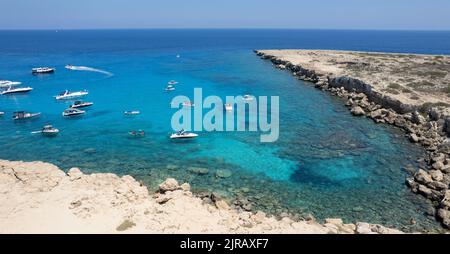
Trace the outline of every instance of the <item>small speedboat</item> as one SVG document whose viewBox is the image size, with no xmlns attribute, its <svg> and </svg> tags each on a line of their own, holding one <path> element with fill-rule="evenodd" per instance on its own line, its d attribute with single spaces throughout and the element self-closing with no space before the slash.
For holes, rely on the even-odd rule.
<svg viewBox="0 0 450 254">
<path fill-rule="evenodd" d="M 32 70 L 32 74 L 48 74 L 56 72 L 54 68 L 46 67 L 41 67 L 37 68 L 33 68 Z"/>
<path fill-rule="evenodd" d="M 2 95 L 14 94 L 21 93 L 25 93 L 29 92 L 33 90 L 33 88 L 29 87 L 16 88 L 12 88 L 11 85 L 9 88 L 1 92 Z"/>
<path fill-rule="evenodd" d="M 172 85 L 168 85 L 165 89 L 167 91 L 174 91 L 175 89 L 176 88 Z"/>
<path fill-rule="evenodd" d="M 19 112 L 14 112 L 13 119 L 14 120 L 22 120 L 29 119 L 33 118 L 38 117 L 42 114 L 40 113 L 32 113 L 21 111 L 17 111 Z"/>
<path fill-rule="evenodd" d="M 133 137 L 144 137 L 145 135 L 145 131 L 141 130 L 137 130 L 139 131 L 130 131 L 128 134 Z"/>
<path fill-rule="evenodd" d="M 47 125 L 43 127 L 41 131 L 31 132 L 34 134 L 38 133 L 42 133 L 42 135 L 47 136 L 56 136 L 59 132 L 59 130 L 55 128 L 51 125 Z"/>
<path fill-rule="evenodd" d="M 233 110 L 233 105 L 229 104 L 224 104 L 225 110 L 225 111 L 230 112 L 234 111 Z"/>
<path fill-rule="evenodd" d="M 0 111 L 0 117 L 4 115 L 5 113 Z"/>
<path fill-rule="evenodd" d="M 8 88 L 13 86 L 17 86 L 22 84 L 22 82 L 18 82 L 6 80 L 0 80 L 0 88 Z"/>
<path fill-rule="evenodd" d="M 87 91 L 83 91 L 71 92 L 67 90 L 66 90 L 60 94 L 56 96 L 53 96 L 57 99 L 55 100 L 60 100 L 71 99 L 80 97 L 88 95 L 88 93 Z"/>
<path fill-rule="evenodd" d="M 185 101 L 187 102 L 183 102 L 182 105 L 184 107 L 193 107 L 196 105 L 194 103 L 190 101 Z"/>
<path fill-rule="evenodd" d="M 85 111 L 74 108 L 70 108 L 65 110 L 64 110 L 62 114 L 64 117 L 68 117 L 81 115 L 85 114 Z"/>
<path fill-rule="evenodd" d="M 69 107 L 72 108 L 81 108 L 88 107 L 93 105 L 93 102 L 86 102 L 80 101 L 76 101 Z"/>
<path fill-rule="evenodd" d="M 171 135 L 170 138 L 173 139 L 190 139 L 198 137 L 198 134 L 192 133 L 187 132 L 183 130 L 180 131 Z"/>
<path fill-rule="evenodd" d="M 179 83 L 180 82 L 174 81 L 176 80 L 172 80 L 168 82 L 168 85 L 175 85 Z"/>
<path fill-rule="evenodd" d="M 139 115 L 140 113 L 140 111 L 126 111 L 125 110 L 124 115 L 130 116 L 135 115 Z"/>
<path fill-rule="evenodd" d="M 75 70 L 74 66 L 72 65 L 66 65 L 65 68 L 71 70 Z"/>
<path fill-rule="evenodd" d="M 244 94 L 243 99 L 247 101 L 250 101 L 254 100 L 254 96 L 250 95 L 245 95 Z"/>
</svg>

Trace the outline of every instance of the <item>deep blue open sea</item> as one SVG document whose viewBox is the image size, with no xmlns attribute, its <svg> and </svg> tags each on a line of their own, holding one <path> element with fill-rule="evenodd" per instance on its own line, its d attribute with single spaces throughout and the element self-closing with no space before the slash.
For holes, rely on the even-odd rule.
<svg viewBox="0 0 450 254">
<path fill-rule="evenodd" d="M 19 81 L 35 89 L 27 95 L 0 96 L 0 111 L 7 112 L 0 120 L 0 158 L 11 160 L 40 160 L 53 163 L 66 170 L 76 166 L 87 172 L 110 172 L 133 175 L 153 188 L 168 176 L 190 182 L 196 192 L 214 191 L 230 199 L 245 196 L 252 201 L 254 208 L 274 214 L 289 212 L 297 214 L 313 214 L 316 218 L 341 217 L 348 222 L 365 221 L 414 230 L 440 228 L 434 219 L 424 214 L 429 205 L 421 198 L 411 193 L 404 184 L 406 173 L 404 167 L 415 164 L 416 159 L 423 153 L 422 149 L 408 142 L 401 131 L 390 126 L 374 124 L 371 120 L 352 117 L 340 99 L 315 89 L 310 84 L 297 80 L 287 72 L 276 69 L 269 63 L 258 58 L 251 49 L 299 48 L 310 49 L 329 49 L 442 54 L 450 54 L 450 32 L 349 31 L 299 30 L 92 30 L 84 31 L 0 31 L 0 79 Z M 237 132 L 200 133 L 200 138 L 190 142 L 172 142 L 167 138 L 171 131 L 170 120 L 174 111 L 168 104 L 175 95 L 192 95 L 194 87 L 202 87 L 204 95 L 231 96 L 246 94 L 280 96 L 280 139 L 275 143 L 263 144 L 259 142 L 259 133 Z M 74 90 L 88 89 L 90 93 L 86 99 L 95 103 L 85 116 L 75 119 L 64 119 L 60 113 L 68 106 L 68 102 L 58 102 L 52 97 L 65 89 Z M 39 119 L 19 123 L 11 121 L 12 111 L 23 110 L 43 113 Z M 50 123 L 61 130 L 61 134 L 53 139 L 30 133 Z M 31 76 L 31 67 L 50 66 L 57 69 L 54 75 Z M 70 71 L 63 68 L 67 64 L 91 67 L 109 72 Z M 146 138 L 130 139 L 126 132 L 138 129 L 146 130 Z M 167 82 L 173 79 L 179 81 L 176 91 L 169 93 L 163 92 Z M 141 110 L 141 115 L 131 118 L 123 117 L 124 110 Z M 226 169 L 233 174 L 228 178 L 216 178 L 216 171 Z M 208 172 L 193 169 L 188 167 L 208 168 Z M 417 221 L 417 225 L 410 226 L 411 217 Z"/>
</svg>

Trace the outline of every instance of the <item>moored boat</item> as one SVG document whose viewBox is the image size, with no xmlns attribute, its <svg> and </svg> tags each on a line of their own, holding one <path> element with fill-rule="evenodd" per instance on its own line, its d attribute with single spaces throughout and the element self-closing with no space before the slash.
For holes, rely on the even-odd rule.
<svg viewBox="0 0 450 254">
<path fill-rule="evenodd" d="M 7 87 L 17 86 L 22 84 L 22 82 L 11 81 L 7 80 L 0 80 L 0 88 L 9 88 Z"/>
<path fill-rule="evenodd" d="M 12 94 L 25 93 L 29 92 L 33 90 L 33 88 L 29 87 L 25 87 L 13 88 L 10 86 L 5 90 L 0 93 L 0 94 L 5 95 Z"/>
<path fill-rule="evenodd" d="M 53 96 L 57 99 L 55 100 L 62 100 L 78 98 L 84 96 L 88 95 L 89 93 L 87 91 L 83 91 L 71 92 L 67 90 L 66 90 L 60 94 L 56 96 Z"/>
<path fill-rule="evenodd" d="M 250 95 L 245 95 L 244 94 L 243 99 L 247 101 L 250 101 L 254 100 L 254 96 Z"/>
<path fill-rule="evenodd" d="M 181 130 L 181 131 L 175 133 L 170 136 L 171 139 L 190 139 L 198 137 L 198 134 L 186 132 L 185 130 Z"/>
<path fill-rule="evenodd" d="M 145 131 L 141 130 L 136 130 L 138 131 L 130 131 L 128 134 L 133 137 L 145 137 Z"/>
<path fill-rule="evenodd" d="M 0 117 L 4 115 L 5 113 L 0 111 Z"/>
<path fill-rule="evenodd" d="M 31 113 L 23 111 L 17 111 L 19 112 L 14 112 L 13 119 L 14 120 L 24 120 L 38 117 L 42 114 L 40 113 Z"/>
<path fill-rule="evenodd" d="M 64 110 L 62 114 L 64 117 L 68 117 L 81 115 L 85 114 L 85 111 L 74 108 L 70 108 L 65 110 Z"/>
<path fill-rule="evenodd" d="M 233 105 L 231 104 L 224 104 L 225 110 L 225 111 L 230 112 L 234 111 L 233 110 Z"/>
<path fill-rule="evenodd" d="M 196 105 L 194 103 L 190 101 L 185 101 L 187 102 L 183 102 L 182 105 L 184 107 L 193 107 Z"/>
<path fill-rule="evenodd" d="M 93 102 L 86 102 L 80 101 L 76 101 L 69 107 L 72 108 L 83 108 L 88 107 L 93 105 Z"/>
<path fill-rule="evenodd" d="M 46 67 L 39 67 L 37 68 L 33 68 L 32 70 L 32 74 L 50 74 L 55 72 L 55 69 L 54 68 Z"/>
<path fill-rule="evenodd" d="M 167 91 L 174 91 L 175 89 L 176 88 L 172 85 L 168 85 L 165 89 Z"/>
<path fill-rule="evenodd" d="M 126 111 L 125 110 L 124 115 L 130 116 L 135 115 L 139 115 L 140 113 L 140 111 Z"/>
<path fill-rule="evenodd" d="M 179 83 L 180 82 L 174 81 L 176 80 L 172 80 L 168 82 L 168 85 L 175 85 Z"/>
<path fill-rule="evenodd" d="M 41 133 L 45 136 L 55 136 L 59 133 L 59 129 L 54 128 L 52 125 L 47 125 L 42 128 Z"/>
</svg>

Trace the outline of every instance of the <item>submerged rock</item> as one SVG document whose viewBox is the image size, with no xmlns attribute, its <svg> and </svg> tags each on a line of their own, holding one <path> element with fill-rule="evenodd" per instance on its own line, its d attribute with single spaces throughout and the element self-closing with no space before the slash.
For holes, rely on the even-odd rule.
<svg viewBox="0 0 450 254">
<path fill-rule="evenodd" d="M 228 178 L 232 176 L 232 172 L 229 170 L 217 170 L 216 173 L 216 177 L 221 178 Z"/>
<path fill-rule="evenodd" d="M 192 173 L 194 173 L 200 175 L 205 175 L 209 173 L 209 169 L 200 167 L 188 167 L 188 169 L 187 170 Z"/>
</svg>

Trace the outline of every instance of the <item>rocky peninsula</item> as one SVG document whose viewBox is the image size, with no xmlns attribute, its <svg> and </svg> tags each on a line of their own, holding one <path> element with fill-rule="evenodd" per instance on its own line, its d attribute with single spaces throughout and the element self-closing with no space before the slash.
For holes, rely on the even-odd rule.
<svg viewBox="0 0 450 254">
<path fill-rule="evenodd" d="M 301 80 L 312 82 L 316 88 L 326 91 L 343 99 L 345 104 L 355 116 L 372 118 L 376 123 L 393 125 L 404 130 L 407 138 L 412 142 L 423 146 L 427 152 L 425 158 L 418 158 L 419 168 L 405 168 L 410 174 L 405 183 L 410 187 L 412 191 L 423 196 L 432 201 L 435 207 L 435 216 L 445 227 L 450 228 L 450 141 L 448 137 L 450 129 L 450 56 L 359 52 L 349 51 L 307 50 L 255 50 L 256 54 L 262 58 L 269 60 L 279 69 L 288 70 Z"/>
<path fill-rule="evenodd" d="M 158 191 L 151 193 L 148 188 L 130 176 L 118 176 L 114 174 L 83 174 L 78 168 L 72 168 L 66 173 L 54 165 L 42 162 L 21 162 L 0 160 L 0 233 L 250 233 L 289 233 L 300 234 L 304 233 L 321 234 L 331 233 L 340 234 L 397 234 L 402 232 L 379 225 L 365 223 L 345 224 L 339 219 L 327 219 L 323 225 L 313 220 L 301 221 L 288 218 L 277 219 L 260 212 L 254 213 L 234 210 L 222 199 L 212 194 L 207 197 L 197 197 L 192 194 L 189 183 L 180 184 L 174 179 L 168 179 L 161 184 Z"/>
</svg>

